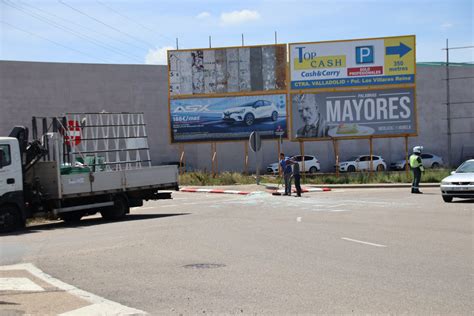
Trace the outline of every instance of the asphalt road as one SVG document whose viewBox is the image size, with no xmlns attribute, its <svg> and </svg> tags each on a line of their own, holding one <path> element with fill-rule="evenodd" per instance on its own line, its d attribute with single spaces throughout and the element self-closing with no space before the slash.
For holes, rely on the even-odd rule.
<svg viewBox="0 0 474 316">
<path fill-rule="evenodd" d="M 470 202 L 443 203 L 438 188 L 426 188 L 424 195 L 411 195 L 404 189 L 342 189 L 326 192 L 305 194 L 302 198 L 269 195 L 265 193 L 247 196 L 173 192 L 174 199 L 147 203 L 143 208 L 134 208 L 126 220 L 112 223 L 96 218 L 85 219 L 77 227 L 58 223 L 38 225 L 17 234 L 0 237 L 0 264 L 31 263 L 57 279 L 121 304 L 154 314 L 286 314 L 305 313 L 318 314 L 351 313 L 472 314 L 474 309 L 473 288 L 473 221 L 474 203 Z"/>
</svg>

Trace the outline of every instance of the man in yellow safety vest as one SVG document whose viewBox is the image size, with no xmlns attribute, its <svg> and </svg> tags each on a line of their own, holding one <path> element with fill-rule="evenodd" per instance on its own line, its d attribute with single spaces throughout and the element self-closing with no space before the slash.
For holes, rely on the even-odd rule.
<svg viewBox="0 0 474 316">
<path fill-rule="evenodd" d="M 411 193 L 419 194 L 423 193 L 419 190 L 419 184 L 421 179 L 421 175 L 424 170 L 421 157 L 421 152 L 424 148 L 421 146 L 415 146 L 413 149 L 413 153 L 410 157 L 409 159 L 409 163 L 413 173 L 413 180 L 411 189 Z"/>
</svg>

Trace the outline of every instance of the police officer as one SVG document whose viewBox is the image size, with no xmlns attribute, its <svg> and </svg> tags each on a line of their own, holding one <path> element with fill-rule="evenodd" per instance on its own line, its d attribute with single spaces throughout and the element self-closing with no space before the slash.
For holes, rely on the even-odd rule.
<svg viewBox="0 0 474 316">
<path fill-rule="evenodd" d="M 419 184 L 421 179 L 421 175 L 424 170 L 423 163 L 422 165 L 421 153 L 424 147 L 420 146 L 415 146 L 413 149 L 413 154 L 410 156 L 409 161 L 413 174 L 413 180 L 412 184 L 411 193 L 419 194 L 423 193 L 419 190 Z"/>
</svg>

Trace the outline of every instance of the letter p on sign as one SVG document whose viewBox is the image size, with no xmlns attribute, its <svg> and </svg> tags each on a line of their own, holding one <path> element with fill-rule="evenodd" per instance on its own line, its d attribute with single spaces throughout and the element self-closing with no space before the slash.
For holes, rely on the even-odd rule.
<svg viewBox="0 0 474 316">
<path fill-rule="evenodd" d="M 374 47 L 372 46 L 359 46 L 361 47 L 356 47 L 356 64 L 362 64 L 373 63 L 374 61 Z"/>
</svg>

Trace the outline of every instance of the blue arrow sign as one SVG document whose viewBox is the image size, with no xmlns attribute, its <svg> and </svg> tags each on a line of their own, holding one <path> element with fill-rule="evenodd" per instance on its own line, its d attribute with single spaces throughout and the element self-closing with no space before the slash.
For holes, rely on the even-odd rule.
<svg viewBox="0 0 474 316">
<path fill-rule="evenodd" d="M 399 46 L 392 46 L 386 47 L 386 55 L 399 55 L 399 57 L 403 57 L 406 54 L 411 51 L 411 50 L 412 49 L 401 42 Z"/>
</svg>

